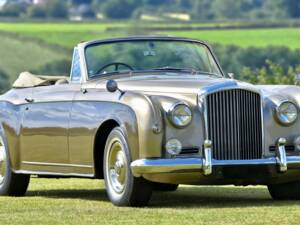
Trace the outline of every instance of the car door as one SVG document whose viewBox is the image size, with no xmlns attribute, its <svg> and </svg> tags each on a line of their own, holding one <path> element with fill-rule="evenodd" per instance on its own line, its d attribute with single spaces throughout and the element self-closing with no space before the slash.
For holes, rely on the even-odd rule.
<svg viewBox="0 0 300 225">
<path fill-rule="evenodd" d="M 69 120 L 73 97 L 78 85 L 66 84 L 58 85 L 39 87 L 33 88 L 32 96 L 25 97 L 29 103 L 26 107 L 23 115 L 23 119 L 21 135 L 21 153 L 23 166 L 28 169 L 41 171 L 64 172 L 69 172 L 68 137 L 68 132 Z"/>
</svg>

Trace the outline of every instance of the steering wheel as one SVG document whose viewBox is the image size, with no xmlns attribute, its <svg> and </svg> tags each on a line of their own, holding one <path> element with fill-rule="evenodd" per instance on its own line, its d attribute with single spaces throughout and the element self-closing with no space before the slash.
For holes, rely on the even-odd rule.
<svg viewBox="0 0 300 225">
<path fill-rule="evenodd" d="M 118 71 L 119 70 L 119 66 L 123 66 L 128 68 L 128 69 L 132 71 L 134 70 L 133 67 L 132 67 L 129 65 L 125 63 L 117 62 L 112 62 L 114 63 L 110 63 L 105 65 L 98 70 L 96 74 L 101 74 L 103 70 L 104 70 L 109 67 L 114 66 L 115 66 L 115 71 Z"/>
</svg>

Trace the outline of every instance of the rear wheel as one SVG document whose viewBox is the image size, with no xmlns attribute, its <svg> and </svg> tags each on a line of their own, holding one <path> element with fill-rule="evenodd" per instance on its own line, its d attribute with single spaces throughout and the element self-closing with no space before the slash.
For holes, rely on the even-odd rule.
<svg viewBox="0 0 300 225">
<path fill-rule="evenodd" d="M 11 169 L 8 151 L 6 145 L 2 136 L 0 136 L 0 195 L 3 196 L 21 196 L 25 195 L 29 183 L 30 177 L 29 175 L 17 174 L 13 173 Z"/>
<path fill-rule="evenodd" d="M 131 157 L 128 144 L 121 128 L 118 127 L 113 130 L 108 137 L 105 148 L 103 163 L 104 167 L 104 176 L 107 193 L 111 201 L 114 205 L 121 206 L 143 206 L 147 205 L 151 197 L 152 193 L 152 188 L 151 183 L 143 178 L 137 178 L 133 176 L 130 167 Z"/>
<path fill-rule="evenodd" d="M 300 200 L 300 181 L 295 181 L 297 182 L 286 183 L 280 184 L 276 184 L 268 185 L 268 189 L 273 199 L 278 200 Z"/>
</svg>

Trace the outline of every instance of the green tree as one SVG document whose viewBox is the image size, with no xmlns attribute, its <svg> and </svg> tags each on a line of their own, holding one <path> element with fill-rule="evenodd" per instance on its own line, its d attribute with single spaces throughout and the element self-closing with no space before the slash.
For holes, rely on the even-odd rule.
<svg viewBox="0 0 300 225">
<path fill-rule="evenodd" d="M 177 4 L 179 8 L 184 9 L 192 9 L 193 6 L 193 2 L 195 1 L 191 0 L 177 0 Z"/>
<path fill-rule="evenodd" d="M 71 0 L 71 3 L 74 5 L 89 4 L 93 3 L 92 2 L 92 0 Z"/>
<path fill-rule="evenodd" d="M 285 4 L 287 9 L 287 14 L 288 12 L 289 17 L 295 18 L 299 18 L 300 16 L 300 1 L 298 0 L 285 0 Z"/>
<path fill-rule="evenodd" d="M 125 0 L 121 2 L 118 0 L 108 0 L 110 1 L 106 1 L 103 6 L 103 11 L 106 17 L 113 19 L 127 19 L 132 17 L 133 13 L 138 6 L 139 5 L 137 1 L 135 0 Z"/>
<path fill-rule="evenodd" d="M 36 5 L 32 5 L 34 6 L 29 7 L 27 11 L 27 15 L 32 18 L 46 18 L 47 16 L 47 11 L 45 7 L 44 6 Z"/>
<path fill-rule="evenodd" d="M 0 69 L 0 94 L 2 94 L 10 88 L 9 77 L 4 71 Z"/>
<path fill-rule="evenodd" d="M 261 68 L 252 69 L 247 67 L 243 68 L 243 69 L 239 78 L 242 80 L 255 84 L 286 84 L 290 85 L 294 84 L 295 80 L 295 75 L 300 73 L 300 66 L 291 67 L 291 65 L 286 71 L 281 65 L 271 62 L 273 61 L 267 60 L 265 66 Z"/>
<path fill-rule="evenodd" d="M 287 1 L 285 0 L 265 0 L 265 2 L 262 8 L 266 16 L 266 17 L 271 18 L 283 18 L 288 17 L 287 4 L 286 5 Z"/>
<path fill-rule="evenodd" d="M 214 17 L 214 13 L 212 9 L 212 5 L 213 1 L 209 0 L 195 0 L 193 4 L 193 10 L 192 12 L 193 18 L 206 20 L 209 19 L 213 19 Z"/>
<path fill-rule="evenodd" d="M 0 12 L 0 16 L 11 17 L 18 17 L 26 11 L 26 9 L 25 5 L 16 3 L 11 3 L 4 5 Z"/>
<path fill-rule="evenodd" d="M 214 0 L 212 4 L 212 9 L 214 10 L 214 14 L 216 18 L 224 18 L 235 19 L 240 18 L 242 17 L 241 12 L 242 0 L 238 1 L 234 0 L 225 0 L 227 1 L 221 0 Z"/>
<path fill-rule="evenodd" d="M 68 10 L 67 3 L 66 1 L 56 0 L 50 0 L 52 1 L 47 1 L 45 6 L 46 8 L 48 17 L 55 18 L 67 18 L 68 16 Z"/>
<path fill-rule="evenodd" d="M 146 2 L 145 3 L 149 5 L 159 6 L 160 5 L 164 5 L 168 4 L 172 2 L 171 0 L 146 0 Z"/>
<path fill-rule="evenodd" d="M 54 75 L 59 74 L 63 75 L 68 76 L 69 73 L 70 75 L 71 65 L 71 61 L 69 60 L 57 60 L 59 61 L 54 61 L 46 64 L 37 69 L 32 71 L 33 73 L 38 74 L 45 74 Z"/>
</svg>

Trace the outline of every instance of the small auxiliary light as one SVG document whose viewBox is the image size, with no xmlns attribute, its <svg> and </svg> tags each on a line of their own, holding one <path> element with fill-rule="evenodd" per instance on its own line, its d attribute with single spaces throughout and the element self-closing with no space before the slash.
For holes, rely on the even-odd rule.
<svg viewBox="0 0 300 225">
<path fill-rule="evenodd" d="M 168 141 L 165 146 L 166 150 L 169 154 L 174 156 L 175 155 L 181 154 L 180 153 L 182 149 L 182 145 L 180 141 L 176 139 L 171 139 L 169 140 Z"/>
<path fill-rule="evenodd" d="M 300 136 L 296 136 L 298 137 L 295 137 L 294 142 L 295 149 L 298 151 L 300 151 Z"/>
</svg>

